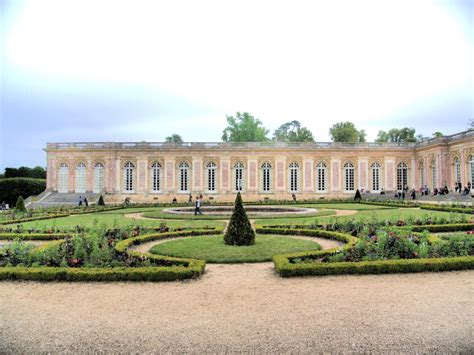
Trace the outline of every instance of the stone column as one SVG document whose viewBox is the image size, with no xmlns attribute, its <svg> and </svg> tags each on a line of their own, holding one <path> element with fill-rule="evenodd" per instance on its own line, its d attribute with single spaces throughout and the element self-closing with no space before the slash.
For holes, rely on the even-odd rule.
<svg viewBox="0 0 474 355">
<path fill-rule="evenodd" d="M 86 192 L 92 192 L 93 176 L 93 172 L 92 157 L 88 157 L 87 159 L 86 182 Z"/>
<path fill-rule="evenodd" d="M 221 166 L 221 170 L 220 168 L 221 174 L 220 185 L 220 189 L 219 193 L 225 194 L 230 192 L 230 185 L 231 187 L 230 178 L 231 174 L 230 173 L 230 160 L 226 159 L 222 159 L 220 164 Z"/>
<path fill-rule="evenodd" d="M 249 159 L 248 162 L 248 191 L 251 192 L 257 192 L 258 190 L 258 161 L 254 159 Z"/>
<path fill-rule="evenodd" d="M 137 187 L 136 192 L 144 194 L 147 190 L 147 160 L 143 159 L 137 161 Z"/>
<path fill-rule="evenodd" d="M 368 158 L 360 158 L 358 161 L 358 179 L 359 183 L 358 184 L 360 189 L 368 190 Z"/>
<path fill-rule="evenodd" d="M 165 189 L 164 193 L 174 193 L 175 191 L 174 181 L 175 171 L 175 164 L 174 160 L 169 160 L 165 161 Z"/>
<path fill-rule="evenodd" d="M 340 159 L 331 159 L 330 164 L 331 168 L 330 169 L 330 175 L 331 187 L 330 191 L 333 192 L 340 192 L 341 190 L 341 172 L 340 167 L 341 163 Z"/>
<path fill-rule="evenodd" d="M 313 170 L 314 172 L 313 164 L 313 160 L 311 159 L 304 159 L 303 164 L 303 175 L 302 180 L 304 180 L 303 191 L 306 192 L 314 192 L 314 175 Z"/>
<path fill-rule="evenodd" d="M 193 176 L 191 188 L 193 192 L 199 192 L 203 191 L 202 176 L 202 160 L 198 159 L 194 160 L 193 158 L 193 170 L 192 172 Z"/>
<path fill-rule="evenodd" d="M 275 192 L 280 193 L 284 193 L 286 189 L 285 186 L 285 168 L 286 162 L 284 158 L 281 158 L 276 160 L 275 165 L 276 167 L 275 171 L 276 183 L 275 188 Z"/>
<path fill-rule="evenodd" d="M 385 158 L 385 162 L 384 164 L 386 168 L 385 171 L 385 184 L 384 189 L 387 191 L 392 191 L 396 189 L 395 174 L 395 160 L 392 158 Z"/>
</svg>

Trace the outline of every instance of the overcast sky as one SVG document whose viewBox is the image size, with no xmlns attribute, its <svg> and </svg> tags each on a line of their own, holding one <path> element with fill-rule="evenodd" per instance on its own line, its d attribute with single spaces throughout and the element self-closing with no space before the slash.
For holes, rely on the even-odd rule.
<svg viewBox="0 0 474 355">
<path fill-rule="evenodd" d="M 370 141 L 374 140 L 379 129 L 409 126 L 427 137 L 436 131 L 451 134 L 467 129 L 469 119 L 474 118 L 473 57 L 474 30 L 473 23 L 474 0 L 424 1 L 363 1 L 162 1 L 40 1 L 0 0 L 0 167 L 45 165 L 45 154 L 42 150 L 48 142 L 87 141 L 162 141 L 171 133 L 179 133 L 185 141 L 219 141 L 226 124 L 225 116 L 246 111 L 258 118 L 272 131 L 287 121 L 297 120 L 311 129 L 317 141 L 329 141 L 328 128 L 337 122 L 353 121 L 358 129 L 366 129 Z"/>
</svg>

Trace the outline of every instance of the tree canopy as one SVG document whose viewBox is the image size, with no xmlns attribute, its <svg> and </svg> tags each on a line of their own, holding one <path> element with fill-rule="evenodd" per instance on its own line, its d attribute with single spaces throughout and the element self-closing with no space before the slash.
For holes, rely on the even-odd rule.
<svg viewBox="0 0 474 355">
<path fill-rule="evenodd" d="M 243 114 L 237 112 L 235 118 L 231 116 L 226 116 L 228 125 L 224 130 L 222 137 L 222 141 L 227 142 L 262 142 L 270 140 L 266 135 L 270 132 L 263 125 L 259 119 L 255 118 L 245 111 Z"/>
<path fill-rule="evenodd" d="M 169 143 L 183 143 L 183 141 L 182 137 L 178 134 L 172 134 L 172 135 L 165 138 L 165 141 Z"/>
<path fill-rule="evenodd" d="M 416 129 L 412 128 L 405 127 L 400 129 L 394 128 L 390 129 L 388 132 L 381 130 L 379 131 L 375 142 L 382 143 L 386 142 L 395 143 L 404 143 L 415 142 L 418 140 L 415 136 L 415 130 Z"/>
<path fill-rule="evenodd" d="M 39 166 L 32 168 L 22 166 L 18 168 L 5 168 L 5 171 L 3 175 L 4 178 L 25 177 L 33 178 L 46 179 L 46 171 L 43 167 Z"/>
<path fill-rule="evenodd" d="M 365 142 L 366 140 L 366 134 L 364 130 L 358 130 L 352 122 L 340 122 L 333 125 L 329 130 L 331 137 L 334 142 L 354 143 Z"/>
<path fill-rule="evenodd" d="M 288 122 L 281 125 L 274 133 L 274 140 L 278 141 L 287 142 L 314 142 L 314 138 L 312 133 L 309 129 L 305 127 L 301 127 L 300 121 L 293 120 L 295 121 Z"/>
</svg>

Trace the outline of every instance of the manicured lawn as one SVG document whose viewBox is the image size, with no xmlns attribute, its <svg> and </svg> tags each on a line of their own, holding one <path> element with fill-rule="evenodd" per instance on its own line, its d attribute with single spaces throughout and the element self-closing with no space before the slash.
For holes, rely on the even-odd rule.
<svg viewBox="0 0 474 355">
<path fill-rule="evenodd" d="M 192 237 L 181 239 L 167 241 L 156 245 L 152 248 L 151 252 L 156 254 L 180 257 L 203 259 L 210 263 L 232 263 L 255 262 L 271 261 L 273 255 L 295 252 L 320 250 L 320 246 L 315 242 L 309 240 L 305 240 L 287 237 L 267 235 L 257 235 L 255 245 L 249 246 L 229 246 L 224 244 L 223 235 L 218 236 L 212 236 Z"/>
<path fill-rule="evenodd" d="M 205 210 L 202 215 L 186 214 L 177 214 L 169 213 L 162 211 L 167 208 L 155 208 L 144 213 L 144 217 L 150 218 L 167 219 L 197 220 L 228 220 L 231 214 L 219 216 L 213 215 L 206 215 Z M 335 215 L 335 212 L 331 210 L 325 210 L 319 209 L 318 205 L 318 210 L 314 214 L 308 217 Z M 256 218 L 263 219 L 273 219 L 275 216 L 261 216 L 257 217 L 253 214 L 249 214 L 249 218 L 252 219 Z M 296 215 L 298 214 L 293 215 L 289 214 L 290 215 L 281 215 L 280 218 L 303 218 L 306 216 Z M 299 205 L 293 206 L 282 206 L 284 205 L 276 207 L 300 207 Z M 314 205 L 310 205 L 306 206 L 314 208 Z"/>
</svg>

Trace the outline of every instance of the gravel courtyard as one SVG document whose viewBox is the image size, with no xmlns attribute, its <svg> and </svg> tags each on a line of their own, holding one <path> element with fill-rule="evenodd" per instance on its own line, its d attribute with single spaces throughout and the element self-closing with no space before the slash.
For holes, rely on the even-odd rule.
<svg viewBox="0 0 474 355">
<path fill-rule="evenodd" d="M 447 352 L 474 352 L 474 271 L 399 275 L 349 276 L 282 279 L 274 274 L 272 263 L 235 265 L 206 265 L 207 272 L 200 280 L 166 283 L 66 283 L 0 282 L 0 353 L 49 352 L 83 352 L 92 351 L 115 352 L 187 352 L 191 353 L 214 352 L 308 352 L 326 351 L 349 352 L 374 351 Z"/>
</svg>

